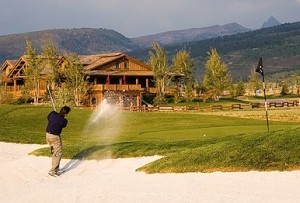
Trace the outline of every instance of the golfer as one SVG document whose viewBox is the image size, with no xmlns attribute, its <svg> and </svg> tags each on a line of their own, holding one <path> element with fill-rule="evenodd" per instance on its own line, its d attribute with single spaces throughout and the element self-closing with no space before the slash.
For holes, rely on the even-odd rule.
<svg viewBox="0 0 300 203">
<path fill-rule="evenodd" d="M 46 130 L 46 140 L 49 145 L 52 156 L 52 167 L 50 171 L 49 170 L 49 175 L 53 176 L 57 176 L 58 175 L 59 167 L 62 156 L 62 142 L 61 135 L 62 129 L 66 127 L 68 122 L 68 120 L 64 117 L 70 112 L 71 108 L 67 106 L 63 106 L 58 114 L 56 111 L 54 111 L 50 112 L 47 117 L 48 121 L 48 124 Z"/>
</svg>

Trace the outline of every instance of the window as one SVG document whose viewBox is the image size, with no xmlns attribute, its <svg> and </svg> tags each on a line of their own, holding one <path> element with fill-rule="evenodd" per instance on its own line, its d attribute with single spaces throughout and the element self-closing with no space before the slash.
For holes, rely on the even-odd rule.
<svg viewBox="0 0 300 203">
<path fill-rule="evenodd" d="M 129 65 L 127 61 L 125 61 L 124 64 L 124 69 L 129 69 Z"/>
<path fill-rule="evenodd" d="M 116 69 L 120 69 L 120 63 L 118 62 L 116 62 Z"/>
</svg>

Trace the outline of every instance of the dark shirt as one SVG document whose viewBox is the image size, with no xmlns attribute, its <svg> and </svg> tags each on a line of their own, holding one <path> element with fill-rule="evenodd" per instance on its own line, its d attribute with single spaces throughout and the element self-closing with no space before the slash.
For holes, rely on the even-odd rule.
<svg viewBox="0 0 300 203">
<path fill-rule="evenodd" d="M 61 133 L 63 128 L 66 127 L 68 122 L 67 119 L 63 118 L 65 117 L 59 113 L 55 112 L 57 111 L 51 111 L 47 117 L 48 121 L 47 129 L 46 127 L 46 132 L 51 133 L 49 134 L 60 135 Z"/>
</svg>

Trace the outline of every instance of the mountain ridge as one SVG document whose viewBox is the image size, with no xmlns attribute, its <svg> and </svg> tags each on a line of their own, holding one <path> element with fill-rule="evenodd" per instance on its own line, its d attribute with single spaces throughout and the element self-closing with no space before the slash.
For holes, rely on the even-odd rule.
<svg viewBox="0 0 300 203">
<path fill-rule="evenodd" d="M 33 42 L 34 47 L 40 52 L 41 46 L 45 41 L 51 40 L 57 47 L 61 52 L 74 52 L 81 55 L 87 55 L 100 53 L 113 52 L 123 52 L 132 50 L 138 48 L 138 46 L 132 42 L 129 38 L 127 38 L 121 34 L 113 30 L 105 29 L 101 28 L 97 29 L 91 28 L 76 28 L 72 29 L 53 29 L 17 34 L 0 36 L 0 63 L 7 59 L 17 59 L 26 52 L 26 41 L 27 39 Z"/>
<path fill-rule="evenodd" d="M 4 60 L 17 59 L 26 52 L 26 39 L 32 41 L 35 48 L 40 52 L 41 46 L 47 40 L 53 42 L 61 52 L 74 52 L 81 55 L 85 55 L 110 52 L 126 52 L 136 50 L 150 46 L 154 41 L 158 41 L 164 45 L 195 41 L 244 32 L 251 30 L 236 23 L 231 23 L 220 26 L 218 25 L 200 28 L 194 28 L 182 30 L 178 30 L 166 32 L 134 38 L 128 38 L 116 31 L 102 28 L 84 28 L 62 29 L 52 29 L 16 34 L 6 35 L 0 36 L 0 63 L 4 63 Z"/>
<path fill-rule="evenodd" d="M 212 47 L 217 49 L 222 58 L 226 63 L 230 64 L 229 68 L 233 71 L 236 76 L 246 76 L 256 61 L 258 57 L 262 55 L 266 61 L 266 64 L 270 64 L 274 67 L 273 70 L 265 70 L 269 73 L 300 68 L 300 22 L 288 23 L 268 28 L 240 32 L 240 25 L 236 23 L 231 23 L 220 26 L 217 25 L 203 28 L 194 28 L 183 30 L 172 31 L 150 35 L 153 39 L 153 36 L 163 36 L 170 35 L 171 40 L 167 41 L 162 45 L 171 59 L 177 51 L 185 49 L 191 53 L 191 58 L 195 61 L 195 65 L 199 74 L 203 73 L 204 63 L 207 57 L 207 53 Z M 61 55 L 65 52 L 74 52 L 80 55 L 88 55 L 111 52 L 123 52 L 142 61 L 147 61 L 151 48 L 149 45 L 152 41 L 148 39 L 148 44 L 144 45 L 134 42 L 134 38 L 128 38 L 114 30 L 99 28 L 76 28 L 72 29 L 54 29 L 17 34 L 0 36 L 0 65 L 6 60 L 12 60 L 17 59 L 26 52 L 26 38 L 32 41 L 39 54 L 41 44 L 48 39 L 52 39 L 59 49 Z M 198 30 L 202 31 L 206 29 L 210 32 L 199 34 Z M 208 39 L 199 39 L 195 36 L 203 37 L 204 34 Z M 236 34 L 229 34 L 228 27 L 231 27 L 231 32 Z M 187 32 L 187 34 L 178 35 L 178 32 Z M 213 34 L 213 29 L 219 30 Z M 241 69 L 242 65 L 246 69 Z"/>
<path fill-rule="evenodd" d="M 154 42 L 152 41 L 156 41 L 163 45 L 173 44 L 185 42 L 196 41 L 212 38 L 222 36 L 240 33 L 250 31 L 250 29 L 244 27 L 236 23 L 227 23 L 229 24 L 221 25 L 215 25 L 207 27 L 199 28 L 193 28 L 180 30 L 176 30 L 159 33 L 156 34 L 143 36 L 135 38 L 132 38 L 133 42 L 141 46 L 149 46 Z"/>
<path fill-rule="evenodd" d="M 286 71 L 296 71 L 300 72 L 300 22 L 295 23 L 288 23 L 268 28 L 253 30 L 248 32 L 214 38 L 203 40 L 170 45 L 166 45 L 163 47 L 169 58 L 172 59 L 178 51 L 184 49 L 188 51 L 195 64 L 197 76 L 203 75 L 208 54 L 207 53 L 211 48 L 215 48 L 221 56 L 223 61 L 227 64 L 235 80 L 247 78 L 251 71 L 257 64 L 258 57 L 263 57 L 266 65 L 265 73 L 268 75 Z M 146 60 L 149 56 L 149 52 L 151 48 L 128 52 L 128 54 L 140 60 Z"/>
</svg>

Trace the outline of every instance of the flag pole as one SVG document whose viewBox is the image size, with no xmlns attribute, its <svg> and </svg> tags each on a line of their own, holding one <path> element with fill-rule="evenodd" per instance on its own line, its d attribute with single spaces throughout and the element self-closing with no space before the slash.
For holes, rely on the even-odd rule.
<svg viewBox="0 0 300 203">
<path fill-rule="evenodd" d="M 266 97 L 266 90 L 264 78 L 264 73 L 263 76 L 263 82 L 264 96 L 265 109 L 266 115 L 266 119 L 268 131 L 269 131 L 269 127 L 268 114 L 267 102 Z"/>
<path fill-rule="evenodd" d="M 263 83 L 264 99 L 265 108 L 266 116 L 267 128 L 269 132 L 269 128 L 268 113 L 267 103 L 266 96 L 266 89 L 264 76 L 263 65 L 262 61 L 262 57 L 260 57 L 258 65 L 256 71 L 257 72 L 261 74 L 263 78 Z"/>
</svg>

